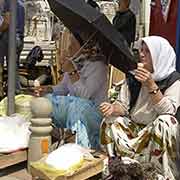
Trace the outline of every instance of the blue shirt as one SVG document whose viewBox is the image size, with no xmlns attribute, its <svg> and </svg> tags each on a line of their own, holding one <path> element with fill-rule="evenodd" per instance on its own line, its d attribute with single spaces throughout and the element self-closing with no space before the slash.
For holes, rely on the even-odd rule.
<svg viewBox="0 0 180 180">
<path fill-rule="evenodd" d="M 17 21 L 16 32 L 18 36 L 23 38 L 24 37 L 24 33 L 25 19 L 25 13 L 24 0 L 17 0 Z M 3 5 L 0 6 L 0 25 L 2 20 L 3 22 L 3 13 L 11 11 L 10 10 L 10 0 L 5 0 Z"/>
</svg>

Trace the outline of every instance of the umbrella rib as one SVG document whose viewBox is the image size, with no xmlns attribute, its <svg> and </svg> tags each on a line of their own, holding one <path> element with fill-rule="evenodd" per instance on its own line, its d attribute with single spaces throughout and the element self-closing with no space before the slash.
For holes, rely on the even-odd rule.
<svg viewBox="0 0 180 180">
<path fill-rule="evenodd" d="M 76 58 L 81 52 L 84 48 L 90 41 L 92 39 L 94 39 L 92 38 L 96 35 L 97 31 L 95 31 L 83 45 L 77 52 L 73 55 L 72 60 Z"/>
</svg>

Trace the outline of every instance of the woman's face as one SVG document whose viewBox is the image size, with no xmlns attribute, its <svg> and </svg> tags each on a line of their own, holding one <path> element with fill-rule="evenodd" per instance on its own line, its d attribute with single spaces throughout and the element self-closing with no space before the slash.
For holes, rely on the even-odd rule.
<svg viewBox="0 0 180 180">
<path fill-rule="evenodd" d="M 151 54 L 149 49 L 147 45 L 145 44 L 147 43 L 142 42 L 142 45 L 140 49 L 139 48 L 140 62 L 144 64 L 144 66 L 149 72 L 153 73 L 154 69 L 153 71 L 153 66 Z"/>
</svg>

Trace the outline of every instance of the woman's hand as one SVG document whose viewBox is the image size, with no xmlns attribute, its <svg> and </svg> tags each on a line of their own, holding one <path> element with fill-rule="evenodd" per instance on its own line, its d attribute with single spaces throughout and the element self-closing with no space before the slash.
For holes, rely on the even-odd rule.
<svg viewBox="0 0 180 180">
<path fill-rule="evenodd" d="M 105 102 L 100 105 L 100 110 L 105 117 L 111 116 L 113 114 L 114 110 L 113 104 L 112 104 Z"/>
<path fill-rule="evenodd" d="M 45 96 L 46 94 L 54 92 L 53 91 L 53 90 L 51 86 L 47 86 L 43 87 L 42 86 L 40 87 L 36 87 L 34 91 L 34 94 L 33 95 L 37 97 Z"/>
<path fill-rule="evenodd" d="M 159 89 L 158 85 L 156 83 L 152 78 L 151 74 L 148 70 L 144 68 L 144 64 L 140 63 L 139 62 L 137 69 L 135 71 L 135 78 L 143 84 L 141 85 L 145 85 L 147 88 L 149 94 L 151 95 L 152 103 L 155 104 L 159 103 L 162 100 L 163 96 L 163 95 Z"/>
<path fill-rule="evenodd" d="M 139 82 L 144 83 L 149 82 L 147 81 L 152 80 L 151 74 L 144 66 L 144 64 L 140 63 L 138 63 L 138 66 L 136 70 L 135 71 L 135 77 Z"/>
<path fill-rule="evenodd" d="M 158 88 L 158 87 L 155 82 L 152 78 L 151 74 L 144 66 L 144 64 L 140 63 L 138 63 L 138 66 L 136 70 L 135 71 L 135 78 L 149 89 L 149 93 L 150 92 Z"/>
<path fill-rule="evenodd" d="M 69 75 L 69 77 L 72 83 L 73 83 L 79 80 L 80 78 L 80 76 L 78 72 L 75 68 L 74 65 L 71 60 L 66 60 L 62 65 L 62 72 L 67 72 Z"/>
<path fill-rule="evenodd" d="M 126 112 L 122 106 L 119 104 L 121 103 L 115 102 L 112 104 L 105 102 L 100 105 L 100 110 L 105 117 L 114 116 L 123 116 L 127 113 Z"/>
</svg>

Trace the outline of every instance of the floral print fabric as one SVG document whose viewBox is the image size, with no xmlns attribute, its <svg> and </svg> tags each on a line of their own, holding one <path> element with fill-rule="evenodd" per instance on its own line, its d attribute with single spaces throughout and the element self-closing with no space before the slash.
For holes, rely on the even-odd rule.
<svg viewBox="0 0 180 180">
<path fill-rule="evenodd" d="M 129 119 L 125 117 L 121 117 L 105 119 L 102 123 L 101 130 L 101 143 L 107 147 L 107 150 L 110 156 L 113 156 L 115 154 L 123 156 L 127 156 L 131 158 L 135 159 L 143 163 L 150 162 L 156 165 L 156 168 L 160 169 L 163 175 L 166 180 L 175 180 L 177 176 L 176 162 L 177 156 L 176 145 L 178 128 L 178 124 L 176 120 L 173 116 L 169 115 L 161 115 L 153 122 L 147 125 L 137 124 L 133 122 Z"/>
</svg>

